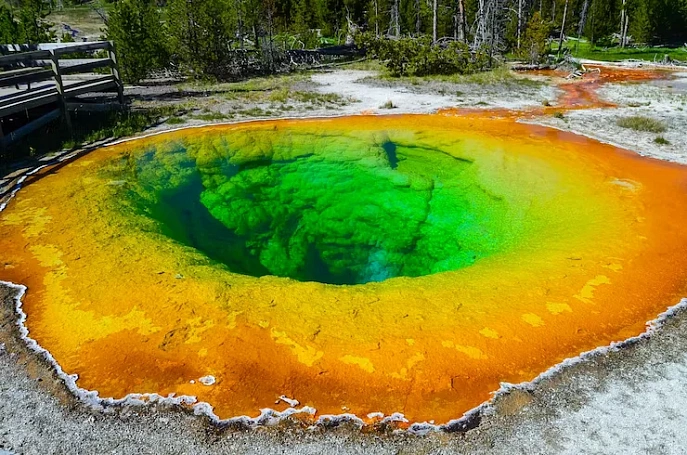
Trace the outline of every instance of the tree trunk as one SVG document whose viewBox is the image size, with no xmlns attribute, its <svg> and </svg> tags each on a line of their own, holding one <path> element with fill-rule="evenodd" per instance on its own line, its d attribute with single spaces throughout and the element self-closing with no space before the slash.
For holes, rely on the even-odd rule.
<svg viewBox="0 0 687 455">
<path fill-rule="evenodd" d="M 486 27 L 485 0 L 478 0 L 477 23 L 477 29 L 474 38 L 474 47 L 479 48 L 486 40 Z"/>
<path fill-rule="evenodd" d="M 496 32 L 497 28 L 496 15 L 496 0 L 492 0 L 491 9 L 491 18 L 489 22 L 490 26 L 489 33 L 490 42 L 489 43 L 489 63 L 490 67 L 493 67 L 493 60 L 495 44 Z"/>
<path fill-rule="evenodd" d="M 419 36 L 421 32 L 421 7 L 420 0 L 415 0 L 414 7 L 415 5 L 415 34 Z"/>
<path fill-rule="evenodd" d="M 569 0 L 566 0 L 565 3 L 562 21 L 561 28 L 560 38 L 559 41 L 558 56 L 560 56 L 561 51 L 564 37 L 565 28 L 567 16 L 568 6 Z"/>
<path fill-rule="evenodd" d="M 596 21 L 595 9 L 592 7 L 590 14 L 591 27 L 591 31 L 590 42 L 595 45 L 595 34 L 594 36 Z"/>
<path fill-rule="evenodd" d="M 244 49 L 244 39 L 243 20 L 242 7 L 241 0 L 236 0 L 235 4 L 237 11 L 237 32 L 239 40 L 240 49 Z"/>
<path fill-rule="evenodd" d="M 274 8 L 274 4 L 272 1 L 268 0 L 264 5 L 267 18 L 268 36 L 269 63 L 270 70 L 274 71 L 275 67 L 274 64 L 273 41 L 273 30 Z"/>
<path fill-rule="evenodd" d="M 625 22 L 622 37 L 622 45 L 623 49 L 626 46 L 627 42 L 627 35 L 629 23 L 629 13 L 626 12 L 625 17 Z"/>
<path fill-rule="evenodd" d="M 195 7 L 192 1 L 187 1 L 187 8 L 186 12 L 188 21 L 189 31 L 189 49 L 192 56 L 198 55 L 198 43 L 196 26 L 196 22 L 194 18 Z"/>
<path fill-rule="evenodd" d="M 433 0 L 433 42 L 434 44 L 437 40 L 437 24 L 438 4 L 438 0 Z"/>
<path fill-rule="evenodd" d="M 622 3 L 621 13 L 620 24 L 620 45 L 622 49 L 624 46 L 624 37 L 623 32 L 625 24 L 626 8 L 626 0 L 623 0 Z"/>
<path fill-rule="evenodd" d="M 399 5 L 399 0 L 394 0 L 392 7 L 392 22 L 391 20 L 393 32 L 395 37 L 400 38 L 400 28 Z"/>
<path fill-rule="evenodd" d="M 584 29 L 586 24 L 587 16 L 590 0 L 584 0 L 584 1 L 580 16 L 580 21 L 578 27 L 578 38 L 582 36 L 584 32 Z"/>
<path fill-rule="evenodd" d="M 454 33 L 454 37 L 462 42 L 466 42 L 465 23 L 465 17 L 464 0 L 457 0 L 457 21 Z"/>
<path fill-rule="evenodd" d="M 521 49 L 521 39 L 522 17 L 522 0 L 518 0 L 517 22 L 517 49 Z"/>
</svg>

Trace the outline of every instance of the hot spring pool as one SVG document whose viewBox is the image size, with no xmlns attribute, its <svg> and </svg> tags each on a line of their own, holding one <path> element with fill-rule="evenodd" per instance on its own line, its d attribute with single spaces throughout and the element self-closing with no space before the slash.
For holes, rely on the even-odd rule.
<svg viewBox="0 0 687 455">
<path fill-rule="evenodd" d="M 161 233 L 199 251 L 227 267 L 232 272 L 258 277 L 269 275 L 333 284 L 364 284 L 401 276 L 416 277 L 463 268 L 495 253 L 515 247 L 523 237 L 528 198 L 505 197 L 501 182 L 485 182 L 474 157 L 452 155 L 447 148 L 431 146 L 431 141 L 393 132 L 340 132 L 334 137 L 307 130 L 277 130 L 260 127 L 222 135 L 221 139 L 149 149 L 140 154 L 122 156 L 109 178 L 124 183 L 118 198 L 142 216 L 158 220 Z M 464 145 L 466 151 L 480 146 L 475 143 Z"/>
<path fill-rule="evenodd" d="M 351 413 L 371 422 L 370 413 L 403 413 L 410 422 L 448 422 L 488 399 L 501 382 L 525 382 L 569 356 L 643 332 L 644 323 L 687 294 L 687 173 L 683 167 L 644 158 L 588 139 L 508 120 L 432 115 L 403 116 L 269 121 L 179 130 L 99 149 L 71 163 L 35 174 L 0 215 L 0 279 L 29 286 L 23 304 L 30 336 L 51 353 L 67 374 L 78 374 L 77 386 L 113 398 L 144 392 L 193 396 L 212 405 L 219 418 L 260 415 L 260 409 L 289 407 L 277 398 L 285 395 L 317 410 L 317 415 Z"/>
</svg>

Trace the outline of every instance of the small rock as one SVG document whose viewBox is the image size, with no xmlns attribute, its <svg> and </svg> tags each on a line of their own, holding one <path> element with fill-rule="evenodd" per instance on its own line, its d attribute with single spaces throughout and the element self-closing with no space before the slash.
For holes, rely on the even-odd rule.
<svg viewBox="0 0 687 455">
<path fill-rule="evenodd" d="M 199 377 L 199 382 L 207 386 L 213 385 L 216 381 L 215 377 L 211 375 L 207 375 L 200 378 Z"/>
</svg>

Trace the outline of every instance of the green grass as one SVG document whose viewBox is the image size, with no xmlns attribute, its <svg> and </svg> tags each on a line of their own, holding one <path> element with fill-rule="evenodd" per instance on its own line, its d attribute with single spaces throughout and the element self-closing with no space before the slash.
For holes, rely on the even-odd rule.
<svg viewBox="0 0 687 455">
<path fill-rule="evenodd" d="M 237 110 L 236 113 L 249 117 L 262 117 L 271 116 L 272 112 L 268 110 L 264 110 L 259 107 L 255 107 L 241 110 Z"/>
<path fill-rule="evenodd" d="M 59 37 L 61 34 L 61 24 L 67 24 L 74 29 L 78 30 L 82 35 L 98 36 L 102 34 L 102 30 L 105 24 L 100 16 L 94 11 L 93 7 L 106 10 L 106 12 L 113 7 L 111 3 L 99 2 L 101 3 L 92 6 L 87 4 L 76 6 L 68 6 L 64 7 L 60 10 L 54 10 L 48 15 L 47 19 L 56 25 L 52 28 L 57 31 Z"/>
<path fill-rule="evenodd" d="M 310 74 L 305 72 L 294 73 L 264 77 L 258 77 L 249 79 L 244 81 L 223 83 L 199 80 L 181 86 L 180 89 L 205 89 L 215 91 L 222 91 L 239 93 L 244 92 L 271 91 L 290 87 L 297 82 L 307 82 L 310 78 Z"/>
<path fill-rule="evenodd" d="M 349 104 L 353 100 L 337 94 L 330 94 L 304 90 L 299 88 L 310 82 L 310 73 L 302 73 L 253 78 L 245 81 L 229 83 L 211 83 L 203 81 L 195 81 L 191 83 L 181 85 L 178 90 L 205 90 L 218 95 L 228 100 L 244 103 L 268 103 L 285 105 L 290 102 L 297 102 L 321 106 L 327 106 L 332 105 L 341 106 Z"/>
<path fill-rule="evenodd" d="M 228 115 L 218 112 L 204 112 L 206 113 L 190 115 L 191 118 L 206 121 L 219 121 L 226 120 L 232 118 L 232 116 Z"/>
<path fill-rule="evenodd" d="M 259 87 L 254 90 L 248 89 L 245 85 L 238 91 L 230 91 L 224 94 L 224 98 L 234 101 L 240 101 L 246 103 L 275 103 L 283 105 L 290 102 L 297 102 L 321 106 L 330 105 L 343 106 L 349 104 L 352 100 L 335 93 L 324 93 L 296 90 L 288 87 L 276 87 L 259 82 L 252 86 Z"/>
<path fill-rule="evenodd" d="M 176 125 L 186 123 L 186 121 L 184 118 L 178 117 L 170 117 L 166 122 L 167 124 L 172 125 Z"/>
<path fill-rule="evenodd" d="M 652 47 L 648 46 L 640 47 L 631 47 L 621 48 L 617 46 L 613 47 L 601 47 L 595 46 L 585 40 L 575 41 L 570 40 L 563 46 L 570 49 L 573 56 L 577 58 L 604 61 L 619 61 L 631 59 L 651 61 L 661 61 L 667 55 L 674 60 L 687 61 L 687 48 L 683 47 L 679 48 Z M 557 53 L 558 44 L 556 41 L 553 45 L 552 53 Z"/>
<path fill-rule="evenodd" d="M 420 85 L 435 81 L 458 84 L 493 85 L 501 84 L 504 85 L 514 85 L 534 87 L 538 87 L 543 86 L 544 82 L 527 78 L 519 77 L 505 66 L 500 66 L 491 70 L 469 74 L 461 74 L 443 75 L 413 76 L 395 77 L 390 75 L 388 71 L 384 70 L 378 78 L 391 81 L 398 81 L 415 85 Z"/>
<path fill-rule="evenodd" d="M 380 71 L 385 71 L 385 67 L 381 61 L 374 59 L 366 59 L 364 60 L 360 60 L 344 64 L 339 67 L 352 70 Z"/>
<path fill-rule="evenodd" d="M 173 106 L 151 109 L 147 110 L 119 112 L 112 113 L 105 124 L 91 131 L 84 135 L 82 140 L 76 142 L 88 143 L 109 138 L 117 138 L 130 136 L 145 130 L 153 124 L 165 117 L 171 117 L 168 122 L 172 119 L 176 119 L 179 117 L 173 117 L 178 111 L 177 107 Z"/>
<path fill-rule="evenodd" d="M 664 123 L 658 120 L 644 116 L 631 116 L 617 119 L 617 124 L 621 127 L 643 132 L 661 133 L 666 131 L 666 127 Z"/>
<path fill-rule="evenodd" d="M 654 139 L 654 143 L 661 145 L 669 145 L 670 143 L 669 141 L 662 136 L 658 136 Z"/>
<path fill-rule="evenodd" d="M 50 123 L 0 153 L 0 169 L 4 164 L 30 156 L 38 156 L 65 149 L 72 150 L 82 145 L 109 138 L 119 138 L 133 135 L 149 128 L 167 117 L 172 117 L 182 110 L 178 105 L 148 109 L 138 109 L 119 112 L 101 112 L 97 113 L 81 112 L 72 113 L 73 134 L 70 136 L 63 123 L 58 121 Z"/>
<path fill-rule="evenodd" d="M 277 102 L 284 103 L 288 101 L 289 97 L 289 93 L 290 93 L 288 88 L 281 88 L 275 90 L 270 93 L 268 99 L 273 102 Z"/>
<path fill-rule="evenodd" d="M 289 98 L 296 101 L 318 105 L 333 104 L 341 106 L 349 104 L 350 100 L 335 93 L 324 93 L 300 91 L 289 92 Z"/>
</svg>

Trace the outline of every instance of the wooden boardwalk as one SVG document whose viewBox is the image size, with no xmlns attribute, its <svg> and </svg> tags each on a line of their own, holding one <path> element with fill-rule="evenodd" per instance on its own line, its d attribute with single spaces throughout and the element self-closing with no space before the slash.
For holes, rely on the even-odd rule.
<svg viewBox="0 0 687 455">
<path fill-rule="evenodd" d="M 86 43 L 48 43 L 31 46 L 23 45 L 3 45 L 0 48 L 0 82 L 0 146 L 4 148 L 50 122 L 60 118 L 64 120 L 66 127 L 71 130 L 70 112 L 76 110 L 101 110 L 113 107 L 112 103 L 91 103 L 78 99 L 83 95 L 95 93 L 117 92 L 117 103 L 114 107 L 123 105 L 123 86 L 119 73 L 114 47 L 110 41 Z M 28 121 L 16 121 L 18 115 Z M 16 128 L 13 124 L 22 124 Z"/>
</svg>

